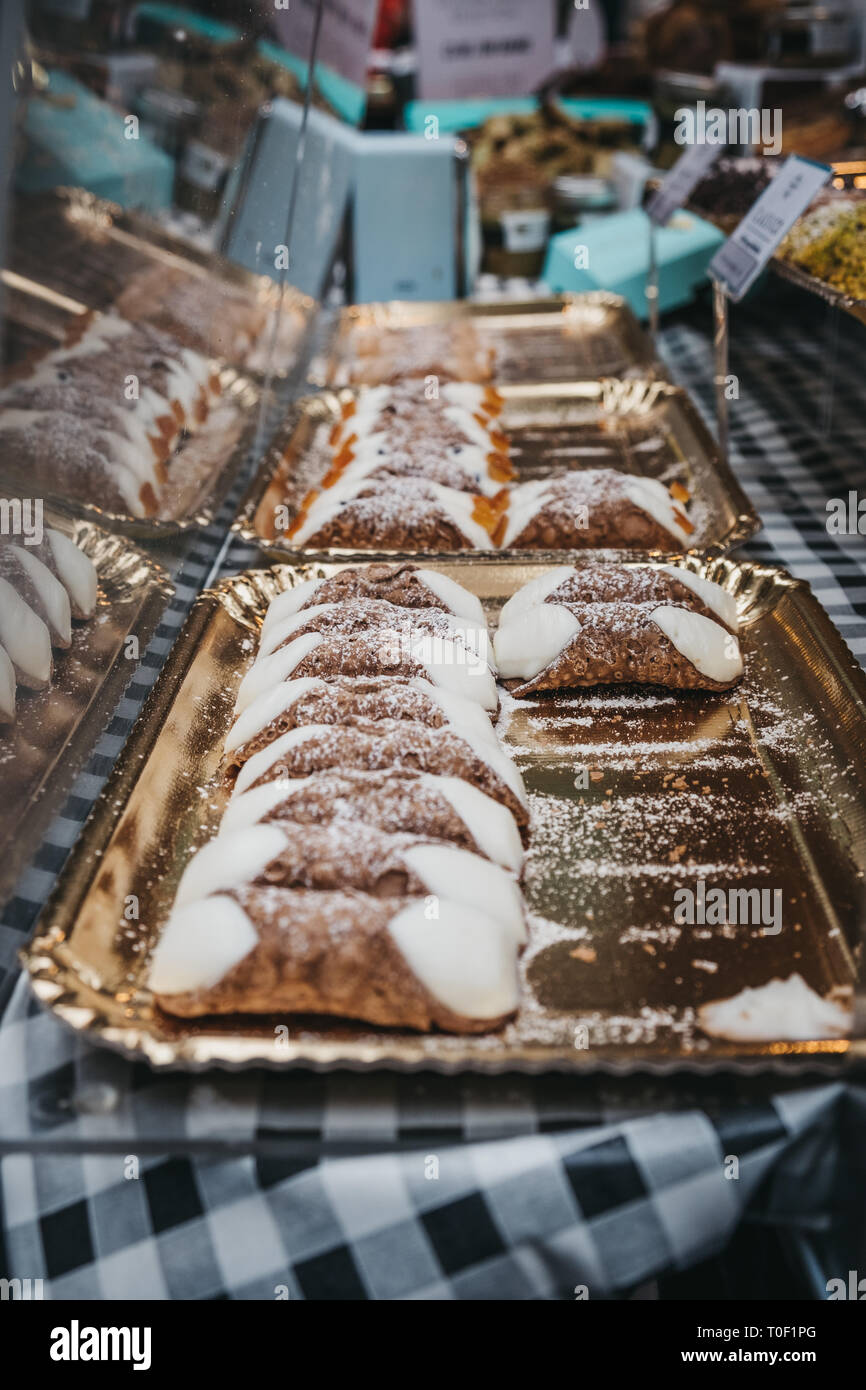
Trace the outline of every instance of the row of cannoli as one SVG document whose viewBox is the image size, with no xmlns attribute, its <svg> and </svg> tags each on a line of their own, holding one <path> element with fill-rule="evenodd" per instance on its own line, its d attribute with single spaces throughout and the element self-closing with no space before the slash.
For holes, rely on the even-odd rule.
<svg viewBox="0 0 866 1390">
<path fill-rule="evenodd" d="M 520 588 L 503 606 L 493 648 L 500 675 L 514 696 L 567 687 L 629 682 L 648 683 L 676 689 L 727 690 L 739 681 L 744 669 L 738 637 L 738 616 L 735 600 L 724 588 L 689 570 L 669 565 L 652 568 L 598 564 L 581 567 L 558 566 Z"/>
<path fill-rule="evenodd" d="M 318 484 L 303 498 L 286 536 L 295 546 L 318 549 L 446 551 L 504 549 L 619 549 L 677 551 L 688 549 L 694 529 L 683 507 L 689 496 L 679 484 L 671 491 L 659 480 L 603 468 L 554 472 L 548 478 L 515 484 L 508 439 L 498 424 L 504 398 L 493 388 L 465 381 L 437 382 L 431 396 L 423 379 L 406 378 L 391 384 L 364 389 L 346 403 L 329 437 L 330 460 Z"/>
<path fill-rule="evenodd" d="M 51 684 L 55 649 L 62 651 L 71 647 L 74 621 L 92 618 L 97 602 L 97 573 L 91 561 L 70 538 L 57 530 L 47 529 L 38 543 L 0 538 L 0 723 L 10 723 L 15 720 L 18 686 L 32 690 L 44 690 Z"/>
<path fill-rule="evenodd" d="M 281 593 L 268 608 L 255 660 L 240 685 L 234 721 L 225 741 L 221 775 L 233 791 L 217 836 L 193 858 L 181 879 L 173 911 L 153 955 L 149 984 L 164 1011 L 186 1017 L 232 1012 L 326 1014 L 390 1026 L 480 1033 L 500 1026 L 518 1006 L 517 956 L 527 936 L 519 880 L 528 828 L 527 800 L 519 774 L 498 743 L 491 720 L 498 701 L 486 624 L 479 600 L 446 576 L 407 563 L 346 570 Z"/>
<path fill-rule="evenodd" d="M 139 518 L 158 516 L 164 499 L 170 462 L 183 436 L 202 426 L 221 391 L 217 364 L 157 328 L 108 314 L 91 316 L 76 339 L 49 353 L 26 375 L 0 390 L 0 443 L 7 466 L 18 476 L 26 475 L 36 489 Z"/>
</svg>

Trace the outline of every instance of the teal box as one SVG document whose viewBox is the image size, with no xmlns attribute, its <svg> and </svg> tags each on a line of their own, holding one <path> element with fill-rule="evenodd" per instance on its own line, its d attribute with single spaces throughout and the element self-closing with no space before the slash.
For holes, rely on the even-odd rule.
<svg viewBox="0 0 866 1390">
<path fill-rule="evenodd" d="M 30 96 L 24 120 L 24 147 L 16 175 L 17 188 L 24 193 L 40 193 L 62 185 L 81 187 L 121 206 L 153 211 L 171 206 L 174 177 L 174 161 L 139 131 L 138 138 L 128 138 L 125 120 L 80 83 L 62 71 L 51 70 L 47 96 Z"/>
<path fill-rule="evenodd" d="M 650 222 L 643 210 L 635 209 L 592 221 L 554 236 L 550 241 L 542 279 L 554 293 L 603 289 L 622 295 L 638 317 L 648 318 L 645 290 L 649 263 Z M 705 279 L 708 266 L 724 237 L 716 227 L 689 212 L 677 211 L 668 225 L 655 231 L 659 274 L 659 307 L 662 313 L 689 302 Z"/>
</svg>

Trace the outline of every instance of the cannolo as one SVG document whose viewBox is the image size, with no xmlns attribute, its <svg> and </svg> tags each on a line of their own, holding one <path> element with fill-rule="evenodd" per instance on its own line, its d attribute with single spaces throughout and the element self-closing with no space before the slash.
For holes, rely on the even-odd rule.
<svg viewBox="0 0 866 1390">
<path fill-rule="evenodd" d="M 240 714 L 264 692 L 291 678 L 306 677 L 378 677 L 391 675 L 410 678 L 419 677 L 446 691 L 459 694 L 490 711 L 498 709 L 498 698 L 494 677 L 488 662 L 465 645 L 457 635 L 413 629 L 398 630 L 383 627 L 348 633 L 309 631 L 296 636 L 267 655 L 257 658 L 241 682 L 236 701 L 236 714 Z"/>
<path fill-rule="evenodd" d="M 511 691 L 518 697 L 534 691 L 620 682 L 648 683 L 680 689 L 728 690 L 742 675 L 743 665 L 737 638 L 719 623 L 695 611 L 669 604 L 619 602 L 607 603 L 542 603 L 513 617 L 498 628 L 494 646 L 502 678 L 519 682 Z"/>
<path fill-rule="evenodd" d="M 9 721 L 15 717 L 15 684 L 39 690 L 50 685 L 53 668 L 52 647 L 68 649 L 72 639 L 72 619 L 92 616 L 97 600 L 97 576 L 92 562 L 72 541 L 60 532 L 47 529 L 40 543 L 31 545 L 0 538 L 0 651 L 0 720 Z"/>
<path fill-rule="evenodd" d="M 0 642 L 10 659 L 18 683 L 28 688 L 38 690 L 47 688 L 50 683 L 53 669 L 50 631 L 45 622 L 5 577 L 0 577 Z"/>
<path fill-rule="evenodd" d="M 720 586 L 689 570 L 670 565 L 663 565 L 657 568 L 624 566 L 613 564 L 588 564 L 580 567 L 558 566 L 524 585 L 505 603 L 500 613 L 500 626 L 506 625 L 541 603 L 592 603 L 596 602 L 671 603 L 688 608 L 720 623 L 733 633 L 738 630 L 737 606 L 733 596 Z"/>
<path fill-rule="evenodd" d="M 389 677 L 357 678 L 334 677 L 328 681 L 309 677 L 285 681 L 265 691 L 239 715 L 225 739 L 223 769 L 230 782 L 251 757 L 292 729 L 310 725 L 364 725 L 381 720 L 394 721 L 402 720 L 423 724 L 434 730 L 450 725 L 467 730 L 474 739 L 499 748 L 490 718 L 479 705 L 455 693 L 439 689 L 426 680 Z"/>
<path fill-rule="evenodd" d="M 330 432 L 331 462 L 320 486 L 327 489 L 339 481 L 356 482 L 366 478 L 417 476 L 457 490 L 494 496 L 515 474 L 508 459 L 508 440 L 495 426 L 495 418 L 502 409 L 503 399 L 495 390 L 464 382 L 441 383 L 434 398 L 429 400 L 425 380 L 416 379 L 369 389 L 343 405 L 342 416 Z"/>
<path fill-rule="evenodd" d="M 434 730 L 423 724 L 387 719 L 348 727 L 333 725 L 309 725 L 287 731 L 252 756 L 241 768 L 236 782 L 235 796 L 268 782 L 288 778 L 299 778 L 330 769 L 374 772 L 391 770 L 419 772 L 465 780 L 488 796 L 508 807 L 521 827 L 528 826 L 527 797 L 515 765 L 500 748 L 474 738 L 470 733 L 452 728 Z"/>
<path fill-rule="evenodd" d="M 483 383 L 491 380 L 495 353 L 483 345 L 472 323 L 465 321 L 446 324 L 387 325 L 358 325 L 353 328 L 350 343 L 351 358 L 345 374 L 351 382 L 374 384 L 397 381 L 404 377 L 434 376 L 440 379 Z"/>
<path fill-rule="evenodd" d="M 8 582 L 31 610 L 39 616 L 48 628 L 52 646 L 66 649 L 71 645 L 72 617 L 70 600 L 66 589 L 53 572 L 30 549 L 0 540 L 0 576 Z"/>
<path fill-rule="evenodd" d="M 274 624 L 313 604 L 340 602 L 351 597 L 385 600 L 399 607 L 414 608 L 440 608 L 454 615 L 483 625 L 485 621 L 482 606 L 477 597 L 447 575 L 404 561 L 391 564 L 371 564 L 361 567 L 347 567 L 324 578 L 309 579 L 279 594 L 269 605 L 262 628 L 263 635 Z"/>
<path fill-rule="evenodd" d="M 66 496 L 141 517 L 156 515 L 167 476 L 166 464 L 181 435 L 201 425 L 220 389 L 219 376 L 210 360 L 181 346 L 175 339 L 146 325 L 133 325 L 111 314 L 92 319 L 72 344 L 47 354 L 28 376 L 0 393 L 0 436 L 6 457 L 15 470 Z"/>
<path fill-rule="evenodd" d="M 190 902 L 172 913 L 155 951 L 148 981 L 161 1008 L 182 1017 L 230 1013 L 313 1013 L 360 1019 L 373 1024 L 471 1033 L 495 1029 L 515 1011 L 518 998 L 515 942 L 507 926 L 451 898 L 437 900 L 434 913 L 426 899 L 380 898 L 357 892 L 322 892 L 253 885 Z"/>
<path fill-rule="evenodd" d="M 690 546 L 693 528 L 684 510 L 660 480 L 608 470 L 576 470 L 554 478 L 534 480 L 512 488 L 507 512 L 494 533 L 496 541 L 505 548 L 574 549 L 684 550 Z"/>
<path fill-rule="evenodd" d="M 523 863 L 523 848 L 516 822 L 508 809 L 463 779 L 389 770 L 381 772 L 331 770 L 307 777 L 266 782 L 232 798 L 221 822 L 220 835 L 252 824 L 290 821 L 296 824 L 326 825 L 336 821 L 360 823 L 391 833 L 406 833 L 449 842 L 493 861 L 517 874 Z"/>
<path fill-rule="evenodd" d="M 188 864 L 178 887 L 174 907 L 247 884 L 331 891 L 353 889 L 381 898 L 429 896 L 452 899 L 502 922 L 512 933 L 517 946 L 526 943 L 526 928 L 522 895 L 513 876 L 489 860 L 451 845 L 408 834 L 388 834 L 372 826 L 336 821 L 324 826 L 284 823 L 260 824 L 231 832 L 205 845 Z"/>
<path fill-rule="evenodd" d="M 422 633 L 438 639 L 458 642 L 480 659 L 489 660 L 489 636 L 486 622 L 478 623 L 470 619 L 459 618 L 438 608 L 403 608 L 384 600 L 358 597 L 335 602 L 311 605 L 292 615 L 268 624 L 261 632 L 257 660 L 263 660 L 300 635 L 311 632 L 346 635 L 367 631 L 393 634 L 396 641 L 405 635 Z"/>
<path fill-rule="evenodd" d="M 201 277 L 192 275 L 185 269 L 160 264 L 138 271 L 124 287 L 114 303 L 115 311 L 134 323 L 147 322 L 198 352 L 218 356 L 234 363 L 245 362 L 257 342 L 267 333 L 269 310 L 254 300 L 246 290 L 237 289 L 213 276 Z"/>
<path fill-rule="evenodd" d="M 489 549 L 507 502 L 507 493 L 501 492 L 490 498 L 450 488 L 419 477 L 344 480 L 327 489 L 310 491 L 303 500 L 296 517 L 284 535 L 297 546 L 313 549 L 384 550 L 429 552 Z"/>
<path fill-rule="evenodd" d="M 0 722 L 10 723 L 14 722 L 16 713 L 16 676 L 14 666 L 4 647 L 0 646 Z"/>
</svg>

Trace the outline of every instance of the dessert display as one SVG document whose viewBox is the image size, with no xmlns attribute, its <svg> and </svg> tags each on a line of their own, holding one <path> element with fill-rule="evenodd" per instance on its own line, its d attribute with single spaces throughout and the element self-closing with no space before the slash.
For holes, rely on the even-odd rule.
<svg viewBox="0 0 866 1390">
<path fill-rule="evenodd" d="M 149 983 L 162 1010 L 183 1017 L 228 1013 L 313 1013 L 360 1019 L 375 1025 L 469 1033 L 499 1029 L 518 1007 L 517 955 L 526 938 L 522 900 L 517 884 L 529 822 L 526 794 L 515 766 L 500 748 L 490 720 L 498 705 L 483 613 L 476 598 L 454 581 L 403 562 L 350 570 L 279 593 L 265 617 L 255 658 L 238 691 L 235 721 L 225 741 L 221 775 L 232 796 L 217 835 L 189 862 L 151 962 Z"/>
<path fill-rule="evenodd" d="M 591 566 L 579 571 L 558 570 L 520 589 L 503 609 L 493 646 L 500 674 L 514 696 L 575 686 L 633 682 L 677 689 L 725 690 L 734 686 L 744 672 L 737 634 L 736 608 L 727 592 L 705 579 L 668 567 L 659 571 L 627 571 L 607 566 Z"/>
<path fill-rule="evenodd" d="M 500 419 L 505 398 L 491 387 L 463 381 L 439 382 L 432 397 L 422 379 L 408 378 L 387 386 L 364 388 L 341 405 L 341 417 L 313 447 L 305 472 L 306 492 L 294 477 L 286 477 L 288 523 L 282 532 L 291 548 L 425 552 L 507 549 L 568 549 L 609 548 L 669 552 L 689 549 L 695 527 L 684 510 L 690 499 L 684 484 L 626 471 L 637 467 L 667 466 L 663 437 L 643 420 L 620 432 L 606 420 L 591 424 L 525 426 L 518 452 L 525 465 L 535 452 L 546 475 L 518 482 L 509 437 Z"/>
<path fill-rule="evenodd" d="M 17 688 L 43 691 L 51 685 L 55 651 L 62 652 L 71 646 L 73 622 L 91 619 L 96 607 L 98 585 L 96 571 L 90 559 L 66 535 L 49 528 L 37 545 L 0 537 L 0 724 L 15 721 Z"/>
<path fill-rule="evenodd" d="M 161 330 L 110 315 L 94 315 L 66 345 L 52 351 L 0 391 L 0 441 L 9 469 L 40 490 L 137 518 L 152 518 L 160 515 L 174 455 L 183 440 L 203 425 L 222 392 L 217 364 Z"/>
<path fill-rule="evenodd" d="M 782 244 L 779 253 L 782 259 L 799 268 L 851 299 L 866 301 L 866 199 L 849 196 L 832 196 L 828 195 L 800 218 Z"/>
</svg>

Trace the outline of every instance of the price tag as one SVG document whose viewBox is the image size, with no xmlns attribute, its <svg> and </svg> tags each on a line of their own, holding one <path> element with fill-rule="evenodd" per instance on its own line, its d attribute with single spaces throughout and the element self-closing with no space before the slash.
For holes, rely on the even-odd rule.
<svg viewBox="0 0 866 1390">
<path fill-rule="evenodd" d="M 647 205 L 646 211 L 651 220 L 658 226 L 666 226 L 673 213 L 686 204 L 693 190 L 705 175 L 724 147 L 718 144 L 698 143 L 689 147 L 665 176 L 660 186 Z"/>
<path fill-rule="evenodd" d="M 756 279 L 796 220 L 803 213 L 832 174 L 832 168 L 795 155 L 788 158 L 779 172 L 763 192 L 724 245 L 719 249 L 709 267 L 709 274 L 734 302 L 740 300 Z"/>
</svg>

